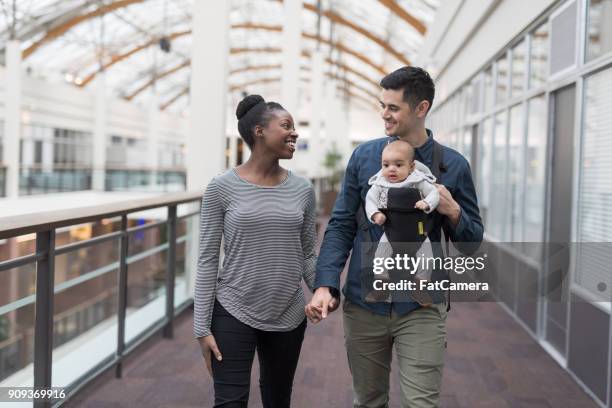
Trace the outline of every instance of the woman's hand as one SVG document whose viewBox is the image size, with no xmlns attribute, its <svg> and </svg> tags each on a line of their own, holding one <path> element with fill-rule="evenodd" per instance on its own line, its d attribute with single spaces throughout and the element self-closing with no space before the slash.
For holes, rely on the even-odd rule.
<svg viewBox="0 0 612 408">
<path fill-rule="evenodd" d="M 211 353 L 215 355 L 215 357 L 218 361 L 222 361 L 222 356 L 213 335 L 210 335 L 198 338 L 202 354 L 204 358 L 208 372 L 212 376 L 212 372 Z"/>
</svg>

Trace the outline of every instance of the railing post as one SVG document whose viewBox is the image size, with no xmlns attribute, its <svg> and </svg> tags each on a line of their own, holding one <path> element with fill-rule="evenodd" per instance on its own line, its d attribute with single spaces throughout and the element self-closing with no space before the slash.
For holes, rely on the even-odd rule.
<svg viewBox="0 0 612 408">
<path fill-rule="evenodd" d="M 167 322 L 163 332 L 165 338 L 173 338 L 174 299 L 175 274 L 176 246 L 176 226 L 177 206 L 175 204 L 168 207 L 167 228 L 167 239 L 168 245 L 166 283 L 166 316 Z"/>
<path fill-rule="evenodd" d="M 115 373 L 117 379 L 122 377 L 122 365 L 123 355 L 125 348 L 125 322 L 127 302 L 127 265 L 128 245 L 129 239 L 127 231 L 127 215 L 122 215 L 121 220 L 121 233 L 119 253 L 118 298 L 118 306 L 117 313 L 118 317 L 117 346 L 116 355 L 117 361 Z"/>
<path fill-rule="evenodd" d="M 52 370 L 53 332 L 54 279 L 55 245 L 55 229 L 39 232 L 36 236 L 36 252 L 45 254 L 44 258 L 38 261 L 36 265 L 36 292 L 35 315 L 35 336 L 34 359 L 34 387 L 46 389 L 51 388 Z M 51 406 L 48 401 L 34 401 L 34 407 L 39 408 Z"/>
</svg>

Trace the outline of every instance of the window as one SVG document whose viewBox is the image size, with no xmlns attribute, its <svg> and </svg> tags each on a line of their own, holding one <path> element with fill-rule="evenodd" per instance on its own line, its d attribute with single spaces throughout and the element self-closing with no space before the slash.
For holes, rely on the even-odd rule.
<svg viewBox="0 0 612 408">
<path fill-rule="evenodd" d="M 507 100 L 508 90 L 508 59 L 506 53 L 501 58 L 497 60 L 497 76 L 495 97 L 495 104 L 497 105 L 501 104 Z"/>
<path fill-rule="evenodd" d="M 464 129 L 463 134 L 463 140 L 461 145 L 460 146 L 461 150 L 460 151 L 469 163 L 471 160 L 472 136 L 472 127 L 467 125 Z"/>
<path fill-rule="evenodd" d="M 472 114 L 476 113 L 480 111 L 481 84 L 481 78 L 482 77 L 478 76 L 472 80 L 469 86 L 470 98 L 471 99 L 469 109 L 469 113 Z"/>
<path fill-rule="evenodd" d="M 526 61 L 526 49 L 525 40 L 523 40 L 512 49 L 512 78 L 511 97 L 519 96 L 523 93 L 525 81 L 526 69 L 527 64 Z"/>
<path fill-rule="evenodd" d="M 84 132 L 68 129 L 61 129 L 57 128 L 53 130 L 53 153 L 54 163 L 59 164 L 66 164 L 86 166 L 91 166 L 92 162 L 92 148 L 91 133 Z"/>
<path fill-rule="evenodd" d="M 586 43 L 587 52 L 586 59 L 589 61 L 607 53 L 612 51 L 612 31 L 610 28 L 610 21 L 612 21 L 612 0 L 590 0 L 588 9 L 587 26 L 587 45 Z"/>
<path fill-rule="evenodd" d="M 548 65 L 549 41 L 548 24 L 544 23 L 537 28 L 531 35 L 530 68 L 530 78 L 529 82 L 530 88 L 537 88 L 545 84 L 548 74 Z"/>
<path fill-rule="evenodd" d="M 493 74 L 492 67 L 490 67 L 485 70 L 484 75 L 484 98 L 483 107 L 485 111 L 487 111 L 492 108 L 493 104 Z"/>
<path fill-rule="evenodd" d="M 488 225 L 488 220 L 491 178 L 492 142 L 493 137 L 492 126 L 492 118 L 487 118 L 483 123 L 483 128 L 481 137 L 479 139 L 479 145 L 478 180 L 477 184 L 478 200 L 481 206 L 484 225 Z"/>
<path fill-rule="evenodd" d="M 562 8 L 555 16 L 551 17 L 551 42 L 550 71 L 551 75 L 561 72 L 567 68 L 574 66 L 576 57 L 576 23 L 577 6 L 576 1 L 568 3 L 567 7 Z"/>
<path fill-rule="evenodd" d="M 490 202 L 490 214 L 489 223 L 487 227 L 492 236 L 500 240 L 504 240 L 504 228 L 506 216 L 506 196 L 507 184 L 506 180 L 507 144 L 506 136 L 507 120 L 507 113 L 504 111 L 494 116 L 493 158 L 492 159 L 491 176 L 492 180 L 491 191 L 495 193 L 491 195 Z"/>
<path fill-rule="evenodd" d="M 612 185 L 609 181 L 612 170 L 612 162 L 609 158 L 612 153 L 612 140 L 609 136 L 612 131 L 612 98 L 612 68 L 586 78 L 584 93 L 584 116 L 581 139 L 581 158 L 579 164 L 580 180 L 579 178 L 577 241 L 584 243 L 577 255 L 576 283 L 595 294 L 610 300 L 609 267 L 609 254 L 605 254 L 605 249 L 597 246 L 595 242 L 612 242 L 612 218 L 609 208 L 612 197 Z M 602 291 L 599 283 L 607 283 L 606 288 Z"/>
<path fill-rule="evenodd" d="M 533 97 L 528 103 L 527 132 L 526 173 L 525 177 L 526 185 L 524 200 L 525 206 L 524 217 L 525 221 L 524 236 L 525 242 L 541 242 L 543 238 L 543 231 L 545 188 L 545 172 L 546 156 L 547 134 L 547 113 L 546 100 L 544 95 Z"/>
<path fill-rule="evenodd" d="M 3 144 L 4 126 L 4 122 L 0 120 L 0 163 L 4 162 L 6 161 L 3 155 Z"/>
<path fill-rule="evenodd" d="M 507 212 L 507 219 L 506 238 L 511 242 L 521 242 L 523 237 L 522 232 L 523 221 L 522 210 L 522 185 L 524 153 L 523 104 L 514 105 L 510 110 L 510 117 L 508 137 L 508 196 L 511 206 Z"/>
</svg>

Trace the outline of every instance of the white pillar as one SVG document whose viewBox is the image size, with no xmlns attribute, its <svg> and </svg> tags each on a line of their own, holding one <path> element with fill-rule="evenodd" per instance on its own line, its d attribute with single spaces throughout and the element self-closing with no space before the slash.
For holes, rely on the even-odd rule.
<svg viewBox="0 0 612 408">
<path fill-rule="evenodd" d="M 284 22 L 282 36 L 282 57 L 281 96 L 282 100 L 280 102 L 288 111 L 294 115 L 294 119 L 297 120 L 299 98 L 301 45 L 301 24 L 302 0 L 284 0 L 283 4 L 284 10 Z"/>
<path fill-rule="evenodd" d="M 187 190 L 202 190 L 213 177 L 224 169 L 225 161 L 225 119 L 226 99 L 228 94 L 227 83 L 227 63 L 229 48 L 229 1 L 195 1 L 192 22 L 192 49 L 190 95 L 191 129 L 187 144 Z"/>
<path fill-rule="evenodd" d="M 19 41 L 11 40 L 7 43 L 5 54 L 6 68 L 6 78 L 5 110 L 6 114 L 4 124 L 4 153 L 3 161 L 7 164 L 6 175 L 6 196 L 9 198 L 16 198 L 19 194 L 19 170 L 20 166 L 19 157 L 21 134 L 21 97 L 22 93 L 21 52 L 21 46 Z"/>
<path fill-rule="evenodd" d="M 231 133 L 229 135 L 230 140 L 229 147 L 229 155 L 230 153 L 229 162 L 229 168 L 234 168 L 237 164 L 237 154 L 238 140 L 239 136 Z"/>
<path fill-rule="evenodd" d="M 107 132 L 107 123 L 108 109 L 106 97 L 106 87 L 105 72 L 102 71 L 97 74 L 94 82 L 94 120 L 93 143 L 93 167 L 92 190 L 100 191 L 104 191 L 105 187 L 105 177 L 106 157 L 107 141 L 108 137 Z"/>
<path fill-rule="evenodd" d="M 159 166 L 158 161 L 158 118 L 160 114 L 159 106 L 159 102 L 156 94 L 154 92 L 151 96 L 147 113 L 147 135 L 146 139 L 147 147 L 147 166 L 150 172 L 149 189 L 156 190 L 156 177 Z"/>
<path fill-rule="evenodd" d="M 54 141 L 54 132 L 52 128 L 47 128 L 44 132 L 43 140 L 42 155 L 42 166 L 45 172 L 51 172 L 53 168 L 54 162 L 54 148 L 55 150 Z"/>
<path fill-rule="evenodd" d="M 330 80 L 327 84 L 325 109 L 326 117 L 325 121 L 326 127 L 326 132 L 327 136 L 323 144 L 327 149 L 327 151 L 331 151 L 334 147 L 343 157 L 342 163 L 346 163 L 351 152 L 351 145 L 349 136 L 348 121 L 348 115 L 342 102 L 341 96 L 337 95 L 336 86 L 336 80 Z"/>
<path fill-rule="evenodd" d="M 250 158 L 251 152 L 250 148 L 249 147 L 246 143 L 243 143 L 242 158 L 243 163 L 245 163 Z"/>
<path fill-rule="evenodd" d="M 226 101 L 228 93 L 227 80 L 227 69 L 229 50 L 229 21 L 230 1 L 194 1 L 192 17 L 192 45 L 190 95 L 190 128 L 186 144 L 187 191 L 203 190 L 210 180 L 224 169 L 226 140 Z M 186 273 L 189 296 L 193 291 L 198 253 L 198 219 L 189 222 L 186 252 Z"/>
<path fill-rule="evenodd" d="M 324 107 L 325 100 L 324 95 L 324 70 L 325 62 L 323 53 L 319 50 L 315 50 L 312 54 L 311 63 L 312 72 L 310 110 L 310 126 L 309 153 L 312 157 L 321 158 L 325 158 L 325 152 L 324 145 L 326 133 L 323 131 Z M 323 177 L 325 172 L 325 168 L 319 164 L 310 170 L 314 177 Z"/>
</svg>

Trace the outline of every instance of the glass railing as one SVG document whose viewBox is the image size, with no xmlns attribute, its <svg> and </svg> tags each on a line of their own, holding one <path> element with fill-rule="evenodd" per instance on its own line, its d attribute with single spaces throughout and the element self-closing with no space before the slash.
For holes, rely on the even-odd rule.
<svg viewBox="0 0 612 408">
<path fill-rule="evenodd" d="M 201 193 L 178 193 L 154 199 L 146 199 L 115 208 L 113 213 L 98 212 L 94 209 L 75 210 L 70 219 L 44 214 L 4 218 L 0 232 L 0 387 L 63 387 L 68 398 L 85 384 L 105 370 L 114 368 L 120 378 L 124 356 L 153 334 L 161 330 L 165 337 L 173 337 L 173 317 L 192 303 L 189 276 L 192 270 L 186 272 L 186 258 L 188 250 L 196 244 Z"/>
</svg>

